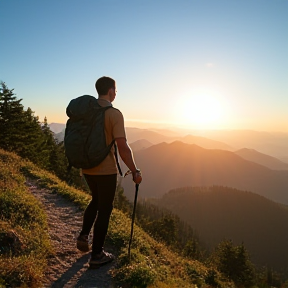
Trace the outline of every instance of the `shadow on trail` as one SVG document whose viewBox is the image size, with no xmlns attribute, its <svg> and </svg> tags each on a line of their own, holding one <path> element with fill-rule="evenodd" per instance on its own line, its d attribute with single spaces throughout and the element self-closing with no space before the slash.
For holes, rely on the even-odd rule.
<svg viewBox="0 0 288 288">
<path fill-rule="evenodd" d="M 81 276 L 77 274 L 82 273 L 84 273 L 87 268 L 88 268 L 88 264 L 87 263 L 89 259 L 89 254 L 85 254 L 76 261 L 66 272 L 61 275 L 61 277 L 56 280 L 51 286 L 51 288 L 58 288 L 63 287 L 66 285 L 67 287 L 74 287 L 72 282 L 75 277 L 76 276 L 81 277 Z M 73 286 L 67 286 L 69 283 Z M 87 266 L 86 268 L 84 267 Z"/>
<path fill-rule="evenodd" d="M 89 262 L 90 254 L 89 252 L 78 259 L 66 272 L 62 274 L 60 278 L 55 281 L 51 286 L 51 288 L 93 288 L 111 288 L 116 287 L 112 283 L 111 277 L 108 271 L 115 265 L 113 262 L 105 265 L 97 269 L 89 269 L 88 260 Z"/>
</svg>

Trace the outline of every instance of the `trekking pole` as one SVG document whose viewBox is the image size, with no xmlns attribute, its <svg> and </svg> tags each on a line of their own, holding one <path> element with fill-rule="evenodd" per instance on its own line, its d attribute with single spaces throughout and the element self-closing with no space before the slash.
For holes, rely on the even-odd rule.
<svg viewBox="0 0 288 288">
<path fill-rule="evenodd" d="M 137 197 L 138 195 L 139 184 L 135 184 L 135 193 L 134 204 L 132 216 L 131 228 L 130 241 L 129 239 L 128 255 L 130 261 L 130 256 L 131 254 L 130 255 L 131 250 L 130 252 L 132 242 L 133 232 L 133 227 L 135 218 L 136 210 Z"/>
</svg>

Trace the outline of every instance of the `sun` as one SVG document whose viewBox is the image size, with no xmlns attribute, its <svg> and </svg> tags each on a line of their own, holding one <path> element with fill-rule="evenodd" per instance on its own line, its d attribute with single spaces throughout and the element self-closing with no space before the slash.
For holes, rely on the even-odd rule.
<svg viewBox="0 0 288 288">
<path fill-rule="evenodd" d="M 197 93 L 192 93 L 182 97 L 181 102 L 181 107 L 177 109 L 178 114 L 177 117 L 182 124 L 196 128 L 219 128 L 220 123 L 222 119 L 223 113 L 223 106 L 220 101 L 215 95 L 204 93 L 199 92 Z"/>
<path fill-rule="evenodd" d="M 185 117 L 188 121 L 200 124 L 210 123 L 218 120 L 221 115 L 221 110 L 220 103 L 214 98 L 210 96 L 206 95 L 194 95 L 196 96 L 192 96 L 187 102 L 187 106 L 186 104 L 183 112 Z"/>
</svg>

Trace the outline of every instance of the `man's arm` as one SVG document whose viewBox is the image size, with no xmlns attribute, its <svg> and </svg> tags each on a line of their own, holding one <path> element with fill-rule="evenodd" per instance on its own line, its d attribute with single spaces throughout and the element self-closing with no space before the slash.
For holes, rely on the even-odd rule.
<svg viewBox="0 0 288 288">
<path fill-rule="evenodd" d="M 134 161 L 133 154 L 125 138 L 115 138 L 116 141 L 119 153 L 121 158 L 130 170 L 131 171 L 133 176 L 133 180 L 136 184 L 140 184 L 142 180 L 141 172 L 138 170 Z"/>
</svg>

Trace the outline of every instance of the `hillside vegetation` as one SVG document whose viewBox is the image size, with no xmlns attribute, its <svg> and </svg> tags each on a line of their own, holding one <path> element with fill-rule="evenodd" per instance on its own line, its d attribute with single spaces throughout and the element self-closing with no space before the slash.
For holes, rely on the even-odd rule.
<svg viewBox="0 0 288 288">
<path fill-rule="evenodd" d="M 32 177 L 38 180 L 39 184 L 66 197 L 83 209 L 87 204 L 90 198 L 86 193 L 69 186 L 50 173 L 39 168 L 30 162 L 22 159 L 14 154 L 0 149 L 0 162 L 1 232 L 1 238 L 0 277 L 0 284 L 18 288 L 21 284 L 31 287 L 39 287 L 45 266 L 45 259 L 53 254 L 53 250 L 50 246 L 45 217 L 38 203 L 29 192 L 25 185 L 25 177 Z M 130 234 L 131 220 L 119 210 L 114 209 L 111 219 L 107 240 L 119 250 L 116 267 L 111 272 L 116 282 L 129 284 L 133 287 L 198 287 L 235 287 L 233 283 L 229 281 L 214 268 L 206 266 L 200 262 L 186 259 L 170 251 L 165 245 L 154 240 L 139 227 L 135 227 L 130 262 L 127 255 L 127 246 Z M 10 239 L 5 246 L 3 239 Z"/>
<path fill-rule="evenodd" d="M 161 207 L 164 207 L 176 214 L 184 221 L 188 223 L 199 233 L 210 249 L 217 245 L 223 238 L 230 239 L 239 244 L 244 243 L 248 250 L 254 263 L 259 267 L 267 265 L 272 268 L 284 274 L 288 275 L 288 251 L 287 247 L 288 231 L 288 210 L 283 206 L 256 194 L 227 187 L 215 186 L 211 187 L 186 187 L 174 189 L 170 191 L 161 198 L 153 201 Z"/>
<path fill-rule="evenodd" d="M 28 193 L 28 189 L 25 185 L 25 177 L 21 172 L 21 168 L 25 167 L 26 163 L 14 154 L 6 152 L 0 149 L 0 244 L 1 242 L 0 250 L 1 254 L 0 259 L 0 287 L 20 287 L 22 283 L 30 287 L 39 287 L 46 264 L 46 258 L 54 253 L 50 245 L 46 217 L 39 204 L 32 195 Z"/>
</svg>

